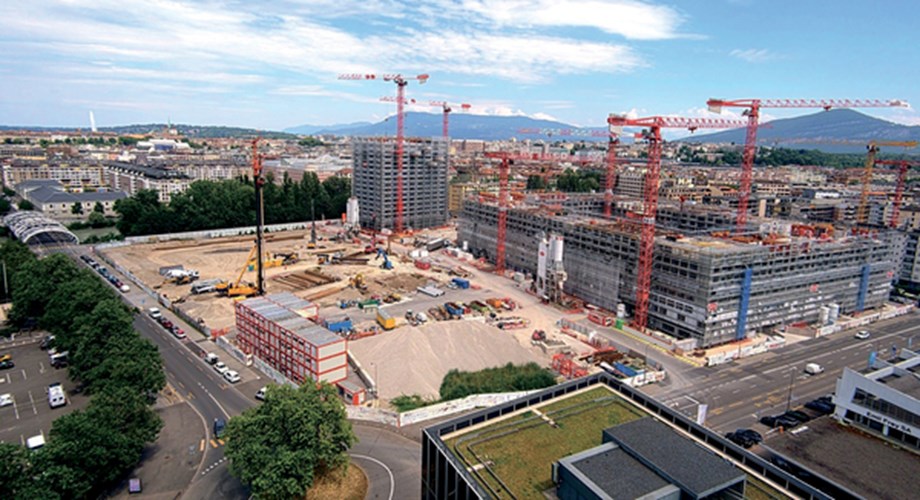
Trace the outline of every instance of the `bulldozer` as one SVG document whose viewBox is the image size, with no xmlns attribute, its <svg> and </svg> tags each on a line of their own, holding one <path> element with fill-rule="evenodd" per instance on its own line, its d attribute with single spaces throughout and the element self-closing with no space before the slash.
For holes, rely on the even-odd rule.
<svg viewBox="0 0 920 500">
<path fill-rule="evenodd" d="M 295 264 L 299 262 L 299 258 L 296 252 L 281 252 L 273 254 L 274 259 L 281 259 L 281 265 L 286 266 Z"/>
<path fill-rule="evenodd" d="M 365 282 L 364 275 L 360 273 L 351 278 L 350 283 L 354 288 L 363 291 L 367 291 L 367 286 Z"/>
</svg>

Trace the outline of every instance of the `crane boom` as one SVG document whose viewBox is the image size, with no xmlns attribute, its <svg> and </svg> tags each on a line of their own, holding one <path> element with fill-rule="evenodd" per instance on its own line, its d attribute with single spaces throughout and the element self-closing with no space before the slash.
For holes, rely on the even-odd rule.
<svg viewBox="0 0 920 500">
<path fill-rule="evenodd" d="M 742 172 L 739 192 L 738 209 L 736 217 L 736 232 L 742 232 L 746 228 L 747 208 L 751 190 L 754 158 L 756 153 L 757 131 L 759 124 L 759 113 L 761 108 L 817 108 L 828 110 L 835 108 L 896 107 L 908 107 L 908 102 L 900 100 L 844 99 L 737 99 L 733 100 L 719 99 L 708 99 L 707 104 L 709 110 L 718 114 L 726 107 L 738 107 L 745 108 L 743 114 L 748 119 L 745 144 L 742 157 Z"/>
</svg>

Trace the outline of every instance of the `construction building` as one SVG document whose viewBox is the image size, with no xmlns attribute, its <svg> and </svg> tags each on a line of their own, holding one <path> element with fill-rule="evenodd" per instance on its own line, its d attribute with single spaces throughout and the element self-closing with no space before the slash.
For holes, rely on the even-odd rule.
<svg viewBox="0 0 920 500">
<path fill-rule="evenodd" d="M 448 220 L 448 171 L 449 165 L 448 140 L 444 138 L 405 138 L 402 167 L 402 222 L 405 229 L 419 229 L 444 225 Z M 381 229 L 395 227 L 397 204 L 397 185 L 396 142 L 394 138 L 356 138 L 352 139 L 353 155 L 353 169 L 352 192 L 359 202 L 361 227 Z"/>
<path fill-rule="evenodd" d="M 730 235 L 735 211 L 710 207 L 667 205 L 658 207 L 648 326 L 681 339 L 693 338 L 695 347 L 708 347 L 748 337 L 756 332 L 768 332 L 793 323 L 817 321 L 824 306 L 846 314 L 880 306 L 887 300 L 893 279 L 900 271 L 900 264 L 905 245 L 903 233 L 883 229 L 854 235 L 827 225 L 819 227 L 778 222 L 751 223 L 746 235 L 737 238 Z M 621 221 L 628 210 L 637 211 L 636 200 L 616 200 L 611 221 L 601 219 L 602 196 L 584 194 L 546 205 L 531 200 L 507 211 L 506 266 L 532 275 L 537 273 L 539 236 L 553 232 L 565 240 L 564 268 L 566 273 L 564 292 L 611 311 L 621 303 L 631 309 L 635 304 L 639 238 L 635 223 Z M 497 204 L 468 198 L 458 224 L 458 240 L 478 256 L 494 259 L 496 251 Z"/>
<path fill-rule="evenodd" d="M 243 352 L 258 358 L 295 383 L 303 383 L 309 380 L 326 382 L 334 384 L 347 379 L 347 340 L 310 320 L 316 320 L 317 309 L 315 305 L 290 293 L 279 293 L 245 300 L 235 303 L 236 326 L 238 331 L 237 340 Z"/>
</svg>

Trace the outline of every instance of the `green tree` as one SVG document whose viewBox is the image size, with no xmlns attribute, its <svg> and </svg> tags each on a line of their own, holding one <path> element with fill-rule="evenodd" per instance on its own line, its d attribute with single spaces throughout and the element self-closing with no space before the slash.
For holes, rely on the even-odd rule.
<svg viewBox="0 0 920 500">
<path fill-rule="evenodd" d="M 18 203 L 18 208 L 21 210 L 34 210 L 35 208 L 34 204 L 31 201 L 24 199 Z"/>
<path fill-rule="evenodd" d="M 542 190 L 547 188 L 545 179 L 541 176 L 536 175 L 532 175 L 527 178 L 526 190 Z"/>
<path fill-rule="evenodd" d="M 97 201 L 94 206 L 93 208 L 93 212 L 95 213 L 104 214 L 105 210 L 104 207 L 102 203 Z"/>
<path fill-rule="evenodd" d="M 105 217 L 99 212 L 94 211 L 90 213 L 90 214 L 87 220 L 88 223 L 91 227 L 96 228 L 104 227 L 109 224 Z"/>
<path fill-rule="evenodd" d="M 0 198 L 0 214 L 4 214 L 10 211 L 12 207 L 11 202 L 6 198 Z"/>
<path fill-rule="evenodd" d="M 31 466 L 26 448 L 20 445 L 2 442 L 0 442 L 0 487 L 7 498 L 16 496 L 30 479 L 24 474 Z"/>
<path fill-rule="evenodd" d="M 15 240 L 6 240 L 0 247 L 0 260 L 6 268 L 9 291 L 5 290 L 0 290 L 4 299 L 10 298 L 12 290 L 16 288 L 18 271 L 26 265 L 38 260 L 25 244 Z"/>
<path fill-rule="evenodd" d="M 226 453 L 230 460 L 230 472 L 250 486 L 255 497 L 270 499 L 302 498 L 313 483 L 315 476 L 347 466 L 348 458 L 346 451 L 356 440 L 346 416 L 344 406 L 333 387 L 327 384 L 306 383 L 298 388 L 287 386 L 271 386 L 262 405 L 246 410 L 242 415 L 231 418 L 226 429 L 227 446 Z"/>
<path fill-rule="evenodd" d="M 82 215 L 83 213 L 83 209 L 82 204 L 78 202 L 74 202 L 71 208 L 71 213 L 75 215 Z"/>
<path fill-rule="evenodd" d="M 54 254 L 40 260 L 33 260 L 25 263 L 15 274 L 12 281 L 13 287 L 11 288 L 13 304 L 8 318 L 15 324 L 21 324 L 28 318 L 41 318 L 44 314 L 49 298 L 54 296 L 55 290 L 64 283 L 76 278 L 79 270 L 69 258 L 62 254 Z"/>
</svg>

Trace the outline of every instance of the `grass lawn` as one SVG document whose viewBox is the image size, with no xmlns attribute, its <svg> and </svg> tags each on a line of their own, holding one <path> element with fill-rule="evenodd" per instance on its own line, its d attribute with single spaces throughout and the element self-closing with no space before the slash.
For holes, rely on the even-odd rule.
<svg viewBox="0 0 920 500">
<path fill-rule="evenodd" d="M 767 484 L 756 478 L 754 476 L 748 475 L 745 491 L 745 500 L 765 500 L 786 499 L 788 497 Z"/>
<path fill-rule="evenodd" d="M 600 445 L 602 429 L 640 418 L 644 415 L 602 386 L 584 393 L 540 407 L 539 411 L 546 414 L 556 422 L 557 427 L 553 427 L 529 411 L 514 418 L 451 440 L 447 444 L 473 464 L 479 463 L 473 453 L 481 459 L 491 463 L 492 470 L 518 498 L 542 499 L 542 491 L 554 486 L 551 479 L 551 464 L 558 459 Z M 479 478 L 505 497 L 509 496 L 495 479 L 486 470 L 479 470 Z M 458 438 L 479 434 L 476 438 L 457 443 Z M 602 401 L 594 402 L 599 398 L 609 398 Z"/>
</svg>

